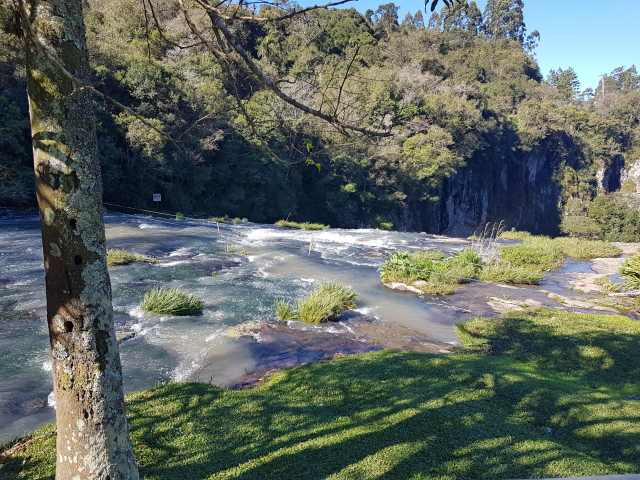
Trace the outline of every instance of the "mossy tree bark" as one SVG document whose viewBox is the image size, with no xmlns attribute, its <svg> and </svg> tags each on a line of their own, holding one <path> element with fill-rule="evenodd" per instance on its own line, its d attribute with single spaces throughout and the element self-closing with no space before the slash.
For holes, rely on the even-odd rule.
<svg viewBox="0 0 640 480">
<path fill-rule="evenodd" d="M 101 479 L 138 479 L 138 473 L 126 421 L 121 366 L 114 328 L 110 281 L 106 263 L 106 240 L 103 220 L 102 189 L 95 128 L 96 122 L 90 92 L 75 85 L 47 57 L 42 47 L 80 81 L 87 83 L 91 80 L 81 0 L 31 0 L 27 10 L 37 42 L 29 35 L 25 35 L 28 85 L 36 182 L 40 214 L 46 278 L 47 316 L 50 339 L 57 412 L 57 455 L 56 478 L 68 480 Z"/>
</svg>

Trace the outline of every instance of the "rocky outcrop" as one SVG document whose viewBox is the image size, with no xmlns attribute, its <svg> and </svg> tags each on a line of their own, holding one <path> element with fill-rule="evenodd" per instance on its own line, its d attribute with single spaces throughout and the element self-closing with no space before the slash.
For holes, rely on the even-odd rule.
<svg viewBox="0 0 640 480">
<path fill-rule="evenodd" d="M 634 182 L 636 186 L 635 192 L 627 192 L 630 193 L 640 193 L 640 158 L 632 164 L 628 170 L 624 168 L 621 170 L 620 181 L 622 185 L 628 185 L 628 181 L 630 180 Z"/>
<path fill-rule="evenodd" d="M 606 166 L 598 170 L 596 174 L 597 188 L 599 194 L 611 193 L 619 190 L 624 180 L 623 175 L 625 164 L 625 159 L 623 155 L 617 155 L 612 158 L 610 163 Z"/>
<path fill-rule="evenodd" d="M 505 227 L 531 231 L 535 233 L 556 234 L 561 219 L 558 206 L 562 188 L 554 180 L 553 175 L 556 167 L 554 159 L 547 154 L 535 152 L 523 158 L 511 158 L 504 162 L 471 159 L 458 173 L 444 180 L 439 192 L 437 201 L 408 203 L 393 214 L 392 219 L 395 229 L 402 231 L 421 231 L 461 237 L 470 235 L 482 228 L 488 222 L 505 222 Z"/>
</svg>

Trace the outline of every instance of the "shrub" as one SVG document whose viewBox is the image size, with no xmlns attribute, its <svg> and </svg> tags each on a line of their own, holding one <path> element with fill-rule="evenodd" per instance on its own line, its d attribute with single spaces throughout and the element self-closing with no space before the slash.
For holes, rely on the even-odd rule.
<svg viewBox="0 0 640 480">
<path fill-rule="evenodd" d="M 226 219 L 223 217 L 213 217 L 209 220 L 213 223 L 226 223 Z"/>
<path fill-rule="evenodd" d="M 298 315 L 302 320 L 313 323 L 320 323 L 325 321 L 338 319 L 340 315 L 349 309 L 355 308 L 354 302 L 357 296 L 357 294 L 341 284 L 333 283 L 328 283 L 319 286 L 305 299 L 298 300 Z"/>
<path fill-rule="evenodd" d="M 318 230 L 327 229 L 331 226 L 315 223 L 311 223 L 307 222 L 301 223 L 284 220 L 280 220 L 275 223 L 275 226 L 282 228 L 302 229 L 309 230 Z"/>
<path fill-rule="evenodd" d="M 180 212 L 177 212 L 175 218 L 178 221 L 184 221 L 185 219 L 185 215 Z"/>
<path fill-rule="evenodd" d="M 572 237 L 590 240 L 598 240 L 603 238 L 603 230 L 596 220 L 585 216 L 567 216 L 562 219 L 560 226 L 560 231 L 564 234 Z"/>
<path fill-rule="evenodd" d="M 143 311 L 149 311 L 158 314 L 185 315 L 193 315 L 202 313 L 203 304 L 202 300 L 198 297 L 178 288 L 170 289 L 154 287 L 145 296 L 139 305 Z"/>
<path fill-rule="evenodd" d="M 236 217 L 235 219 L 234 217 L 234 225 L 238 225 L 240 222 L 240 218 Z"/>
<path fill-rule="evenodd" d="M 386 220 L 383 216 L 379 215 L 375 218 L 375 220 L 374 224 L 379 228 L 377 229 L 390 231 L 393 227 L 393 223 L 389 221 Z"/>
<path fill-rule="evenodd" d="M 296 310 L 294 306 L 289 301 L 281 300 L 276 300 L 275 304 L 275 308 L 276 316 L 284 320 L 290 320 L 296 318 L 298 315 Z"/>
<path fill-rule="evenodd" d="M 243 248 L 240 253 L 240 255 L 241 255 L 245 256 L 250 254 L 250 252 L 247 248 Z"/>
<path fill-rule="evenodd" d="M 243 224 L 244 223 L 247 223 L 248 221 L 248 220 L 246 217 L 242 219 Z"/>
</svg>

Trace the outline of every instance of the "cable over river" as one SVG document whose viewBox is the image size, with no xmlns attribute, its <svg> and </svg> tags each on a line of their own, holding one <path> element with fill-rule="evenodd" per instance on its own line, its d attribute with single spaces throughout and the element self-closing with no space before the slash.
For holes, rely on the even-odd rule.
<svg viewBox="0 0 640 480">
<path fill-rule="evenodd" d="M 415 233 L 386 232 L 372 229 L 307 231 L 282 229 L 269 225 L 248 223 L 232 225 L 155 218 L 139 215 L 106 214 L 105 218 L 108 247 L 122 249 L 163 262 L 110 267 L 116 328 L 119 333 L 125 392 L 144 390 L 162 381 L 196 379 L 231 389 L 254 383 L 273 370 L 323 358 L 389 347 L 431 352 L 446 352 L 447 347 L 458 342 L 453 323 L 480 314 L 497 314 L 501 298 L 523 304 L 561 306 L 549 297 L 550 292 L 567 296 L 567 275 L 591 274 L 590 261 L 566 260 L 563 269 L 547 275 L 543 284 L 534 288 L 474 282 L 459 287 L 455 295 L 435 297 L 391 290 L 381 284 L 378 269 L 389 254 L 398 250 L 435 249 L 450 252 L 470 246 L 470 241 Z M 0 441 L 7 441 L 55 420 L 48 335 L 46 327 L 44 277 L 39 221 L 36 214 L 6 211 L 0 214 Z M 357 292 L 356 309 L 345 314 L 341 321 L 315 325 L 297 321 L 280 321 L 274 315 L 274 301 L 280 299 L 295 301 L 311 292 L 315 286 L 328 281 L 343 283 Z M 145 314 L 138 305 L 145 293 L 155 285 L 181 288 L 201 297 L 206 305 L 202 315 L 185 317 Z"/>
</svg>

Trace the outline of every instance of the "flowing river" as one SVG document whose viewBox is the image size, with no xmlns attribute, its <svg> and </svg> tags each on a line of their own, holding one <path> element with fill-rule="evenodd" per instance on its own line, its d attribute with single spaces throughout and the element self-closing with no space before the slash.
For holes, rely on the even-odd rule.
<svg viewBox="0 0 640 480">
<path fill-rule="evenodd" d="M 225 387 L 237 387 L 253 382 L 272 370 L 320 358 L 387 347 L 437 352 L 458 341 L 452 324 L 475 314 L 496 314 L 486 300 L 491 295 L 558 306 L 545 295 L 550 291 L 566 292 L 565 273 L 591 272 L 588 262 L 568 260 L 563 270 L 547 276 L 542 286 L 524 288 L 475 282 L 461 286 L 456 294 L 448 297 L 433 297 L 391 290 L 380 283 L 378 268 L 389 253 L 397 250 L 434 248 L 449 252 L 469 246 L 470 241 L 415 233 L 386 232 L 372 229 L 307 231 L 287 230 L 261 224 L 220 225 L 133 215 L 105 214 L 108 248 L 119 248 L 157 259 L 163 263 L 137 263 L 109 268 L 112 283 L 116 330 L 128 338 L 120 343 L 125 393 L 145 389 L 163 381 L 197 379 Z M 56 420 L 45 312 L 44 275 L 38 215 L 11 211 L 0 213 L 0 441 L 5 441 Z M 317 285 L 330 280 L 346 284 L 358 293 L 357 309 L 345 315 L 341 321 L 317 325 L 278 321 L 273 313 L 275 299 L 295 300 L 306 295 Z M 203 315 L 182 317 L 143 314 L 138 305 L 143 296 L 154 285 L 183 288 L 201 297 L 205 303 Z"/>
</svg>

